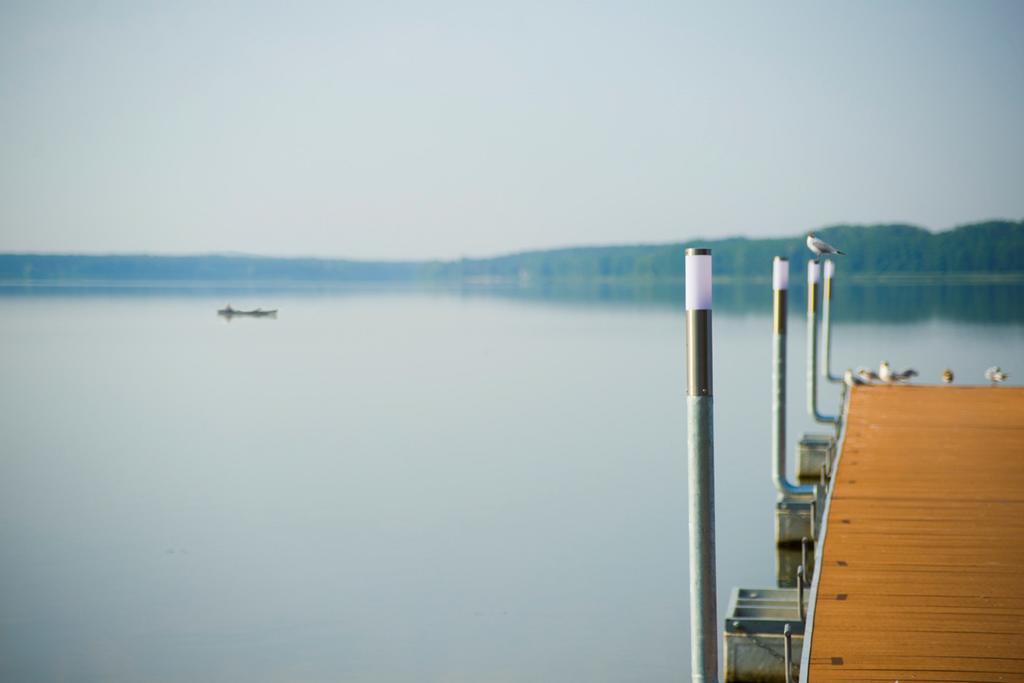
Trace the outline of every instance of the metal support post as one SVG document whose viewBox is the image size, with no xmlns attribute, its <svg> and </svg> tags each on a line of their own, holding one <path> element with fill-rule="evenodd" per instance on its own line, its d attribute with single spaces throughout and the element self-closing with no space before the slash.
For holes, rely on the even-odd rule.
<svg viewBox="0 0 1024 683">
<path fill-rule="evenodd" d="M 817 289 L 820 278 L 820 263 L 815 260 L 808 260 L 807 279 L 808 293 L 807 316 L 807 400 L 808 412 L 817 422 L 833 424 L 838 420 L 834 417 L 819 414 L 817 406 L 817 352 L 818 334 L 816 317 L 817 307 Z"/>
<path fill-rule="evenodd" d="M 688 385 L 688 436 L 689 546 L 691 628 L 691 670 L 693 683 L 718 683 L 718 651 L 714 506 L 712 353 L 712 262 L 711 249 L 686 249 L 685 261 L 686 281 L 686 329 Z"/>
<path fill-rule="evenodd" d="M 784 635 L 784 660 L 785 674 L 784 679 L 785 683 L 792 683 L 792 630 L 789 624 L 785 624 L 783 633 Z"/>
<path fill-rule="evenodd" d="M 824 285 L 822 297 L 822 331 L 823 337 L 822 344 L 823 350 L 820 375 L 829 382 L 843 384 L 843 377 L 831 373 L 831 318 L 830 314 L 832 294 L 832 286 L 835 270 L 834 262 L 830 259 L 826 259 L 823 266 Z"/>
<path fill-rule="evenodd" d="M 804 600 L 805 582 L 805 569 L 802 564 L 797 570 L 797 589 L 798 613 L 801 622 L 805 622 L 806 617 L 805 612 Z"/>
<path fill-rule="evenodd" d="M 786 362 L 787 340 L 787 307 L 789 272 L 789 264 L 787 258 L 776 256 L 773 261 L 773 361 L 772 372 L 773 392 L 772 409 L 773 413 L 772 430 L 772 439 L 773 481 L 780 496 L 791 495 L 812 495 L 815 487 L 808 485 L 794 485 L 787 479 L 786 456 Z"/>
</svg>

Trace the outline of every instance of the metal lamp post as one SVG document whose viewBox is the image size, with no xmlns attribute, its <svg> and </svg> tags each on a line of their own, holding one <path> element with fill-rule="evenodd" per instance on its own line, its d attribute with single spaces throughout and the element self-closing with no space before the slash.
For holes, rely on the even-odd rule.
<svg viewBox="0 0 1024 683">
<path fill-rule="evenodd" d="M 718 683 L 718 653 L 714 503 L 712 355 L 712 258 L 710 249 L 689 248 L 685 255 L 686 289 L 686 332 L 688 387 L 687 396 L 688 432 L 689 550 L 691 625 L 691 670 L 693 683 Z"/>
</svg>

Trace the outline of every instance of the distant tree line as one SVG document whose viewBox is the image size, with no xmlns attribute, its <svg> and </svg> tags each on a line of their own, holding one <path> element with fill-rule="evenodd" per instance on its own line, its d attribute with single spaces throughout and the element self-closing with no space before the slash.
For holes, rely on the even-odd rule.
<svg viewBox="0 0 1024 683">
<path fill-rule="evenodd" d="M 767 278 L 773 256 L 787 256 L 796 265 L 809 257 L 802 235 L 793 238 L 692 240 L 678 244 L 588 247 L 526 252 L 492 258 L 429 262 L 379 262 L 300 258 L 277 258 L 227 255 L 178 256 L 0 254 L 0 281 L 29 283 L 42 281 L 281 282 L 428 282 L 533 283 L 568 281 L 675 281 L 684 277 L 684 250 L 694 245 L 713 249 L 715 276 L 726 279 Z M 849 254 L 838 259 L 842 276 L 987 274 L 994 275 L 1024 275 L 1024 221 L 988 221 L 934 233 L 912 225 L 831 226 L 815 233 Z"/>
<path fill-rule="evenodd" d="M 577 279 L 581 280 L 624 279 L 669 280 L 684 278 L 684 249 L 694 246 L 709 247 L 713 250 L 715 276 L 741 279 L 769 276 L 773 256 L 786 256 L 795 265 L 810 257 L 802 235 L 796 238 L 764 239 L 733 238 L 714 240 L 694 240 L 677 244 L 641 246 L 586 247 L 524 253 L 495 258 L 433 264 L 425 267 L 432 276 L 459 279 Z M 815 231 L 817 235 L 848 254 L 837 258 L 843 273 L 870 274 L 1024 273 L 1024 222 L 992 221 L 935 233 L 911 225 L 835 226 Z"/>
<path fill-rule="evenodd" d="M 416 280 L 420 275 L 423 264 L 409 262 L 383 262 L 217 255 L 174 256 L 126 255 L 66 255 L 0 254 L 0 281 L 135 282 L 317 282 L 341 281 L 360 282 Z"/>
</svg>

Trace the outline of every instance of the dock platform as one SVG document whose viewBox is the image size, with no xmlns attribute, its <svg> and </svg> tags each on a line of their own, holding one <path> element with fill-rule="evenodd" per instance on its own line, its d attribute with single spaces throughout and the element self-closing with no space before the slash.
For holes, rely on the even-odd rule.
<svg viewBox="0 0 1024 683">
<path fill-rule="evenodd" d="M 845 433 L 827 512 L 821 556 L 814 585 L 802 680 L 811 681 L 1024 681 L 1024 387 L 872 386 L 854 388 L 848 399 Z"/>
</svg>

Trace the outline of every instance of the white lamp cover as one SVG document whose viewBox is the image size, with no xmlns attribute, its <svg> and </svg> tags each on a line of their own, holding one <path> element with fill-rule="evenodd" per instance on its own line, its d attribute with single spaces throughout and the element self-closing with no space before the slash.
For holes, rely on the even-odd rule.
<svg viewBox="0 0 1024 683">
<path fill-rule="evenodd" d="M 808 260 L 807 281 L 809 285 L 814 284 L 818 284 L 820 280 L 820 274 L 821 272 L 820 263 L 813 260 Z"/>
<path fill-rule="evenodd" d="M 789 279 L 789 264 L 788 260 L 775 258 L 773 262 L 773 272 L 772 285 L 774 290 L 787 290 Z"/>
<path fill-rule="evenodd" d="M 685 304 L 686 310 L 712 310 L 712 258 L 710 254 L 686 254 L 685 259 Z"/>
</svg>

